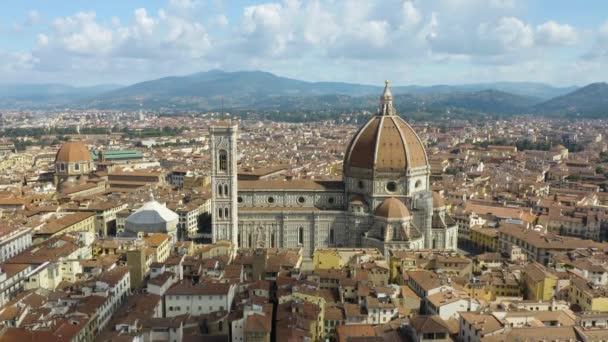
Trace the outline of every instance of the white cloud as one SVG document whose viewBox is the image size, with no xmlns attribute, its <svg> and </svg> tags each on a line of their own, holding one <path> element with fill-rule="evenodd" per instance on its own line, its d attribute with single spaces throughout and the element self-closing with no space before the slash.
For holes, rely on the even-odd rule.
<svg viewBox="0 0 608 342">
<path fill-rule="evenodd" d="M 560 24 L 554 21 L 548 21 L 536 27 L 536 39 L 538 44 L 547 46 L 556 45 L 572 45 L 578 42 L 578 34 L 575 28 L 567 24 Z"/>
<path fill-rule="evenodd" d="M 222 28 L 226 27 L 229 25 L 229 21 L 225 14 L 217 14 L 211 21 L 211 26 L 214 26 Z"/>
<path fill-rule="evenodd" d="M 482 49 L 494 54 L 500 54 L 509 51 L 514 51 L 532 47 L 534 43 L 534 34 L 532 28 L 519 19 L 514 17 L 503 17 L 496 25 L 485 23 L 479 25 L 477 32 L 480 42 L 484 47 Z"/>
<path fill-rule="evenodd" d="M 47 35 L 43 34 L 39 34 L 37 37 L 37 43 L 39 47 L 43 47 L 48 45 L 49 43 L 49 39 Z"/>
<path fill-rule="evenodd" d="M 62 45 L 67 51 L 87 55 L 95 55 L 108 53 L 112 49 L 114 41 L 113 40 L 114 36 L 111 30 L 96 22 L 96 12 L 80 12 L 75 15 L 70 17 L 65 17 L 56 19 L 53 24 L 57 35 Z"/>
<path fill-rule="evenodd" d="M 39 23 L 41 19 L 41 17 L 38 11 L 34 10 L 31 10 L 28 14 L 27 20 L 26 21 L 26 25 L 34 25 Z"/>
<path fill-rule="evenodd" d="M 597 60 L 608 59 L 608 21 L 605 21 L 599 28 L 597 32 L 595 41 L 593 45 L 589 51 L 583 55 L 583 59 L 587 60 L 587 62 L 590 60 Z"/>
<path fill-rule="evenodd" d="M 143 8 L 138 8 L 140 9 L 136 9 L 134 13 L 135 17 L 136 30 L 137 34 L 141 34 L 148 35 L 152 34 L 155 24 L 155 20 L 151 18 L 147 15 L 147 11 Z"/>
<path fill-rule="evenodd" d="M 31 53 L 27 52 L 6 52 L 0 51 L 0 72 L 8 73 L 19 72 L 24 70 L 28 70 L 34 67 L 38 62 L 38 61 Z"/>
<path fill-rule="evenodd" d="M 197 22 L 192 22 L 176 16 L 166 15 L 162 21 L 166 23 L 167 31 L 166 36 L 161 43 L 162 48 L 172 49 L 177 55 L 184 54 L 191 58 L 199 58 L 206 54 L 212 45 L 211 40 L 206 30 L 203 25 Z"/>
<path fill-rule="evenodd" d="M 174 9 L 186 10 L 190 10 L 198 6 L 199 2 L 200 1 L 194 0 L 170 0 L 169 2 L 169 6 Z"/>
<path fill-rule="evenodd" d="M 218 1 L 182 0 L 166 0 L 165 7 L 153 12 L 148 8 L 137 8 L 127 17 L 98 16 L 95 12 L 80 12 L 54 19 L 51 26 L 31 33 L 22 19 L 16 30 L 22 34 L 34 34 L 31 52 L 12 55 L 11 62 L 1 62 L 4 70 L 22 67 L 46 72 L 83 73 L 90 77 L 138 77 L 144 80 L 162 72 L 169 74 L 193 72 L 208 67 L 231 69 L 259 68 L 287 75 L 329 79 L 337 74 L 343 80 L 368 81 L 382 74 L 381 80 L 393 73 L 407 77 L 408 82 L 430 82 L 446 76 L 472 81 L 474 77 L 488 79 L 494 75 L 505 78 L 528 77 L 533 74 L 530 70 L 549 61 L 547 55 L 567 49 L 573 50 L 596 37 L 596 42 L 586 55 L 587 59 L 608 57 L 608 23 L 595 31 L 595 37 L 576 27 L 548 19 L 539 23 L 525 20 L 526 2 L 519 0 L 276 0 L 243 8 L 234 16 L 235 10 L 226 11 L 225 4 Z M 28 15 L 27 21 L 40 22 L 40 14 Z M 454 64 L 459 70 L 472 69 L 470 73 L 451 71 Z M 590 70 L 595 64 L 587 62 L 583 71 Z M 538 69 L 549 73 L 549 67 Z M 540 78 L 540 71 L 534 76 Z"/>
<path fill-rule="evenodd" d="M 422 15 L 418 9 L 414 5 L 411 1 L 405 1 L 402 5 L 402 12 L 404 20 L 403 27 L 411 28 L 419 25 L 422 20 Z"/>
</svg>

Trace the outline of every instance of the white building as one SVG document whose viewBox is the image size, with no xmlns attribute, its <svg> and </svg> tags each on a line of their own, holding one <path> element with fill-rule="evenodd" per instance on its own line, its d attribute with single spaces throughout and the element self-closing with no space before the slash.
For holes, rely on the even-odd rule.
<svg viewBox="0 0 608 342">
<path fill-rule="evenodd" d="M 130 293 L 130 289 L 131 285 L 129 268 L 125 265 L 120 267 L 116 267 L 108 271 L 104 272 L 96 282 L 94 291 L 98 294 L 106 297 L 109 299 L 102 305 L 98 320 L 98 326 L 101 331 L 109 321 L 113 314 L 127 298 Z"/>
<path fill-rule="evenodd" d="M 170 288 L 165 294 L 166 317 L 173 317 L 188 313 L 192 315 L 199 315 L 206 314 L 218 311 L 230 311 L 234 297 L 236 285 L 224 283 L 207 283 L 196 285 L 192 285 L 185 283 L 179 283 Z"/>
<path fill-rule="evenodd" d="M 6 227 L 0 230 L 0 263 L 3 263 L 14 256 L 20 253 L 31 246 L 32 242 L 32 229 L 28 227 L 17 227 L 19 228 L 12 227 L 10 228 Z"/>
</svg>

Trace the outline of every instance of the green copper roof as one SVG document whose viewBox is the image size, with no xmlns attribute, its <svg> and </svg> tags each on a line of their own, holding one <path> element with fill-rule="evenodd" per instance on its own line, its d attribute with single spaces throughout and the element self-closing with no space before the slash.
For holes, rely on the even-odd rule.
<svg viewBox="0 0 608 342">
<path fill-rule="evenodd" d="M 143 153 L 139 151 L 133 150 L 108 150 L 104 152 L 106 161 L 134 160 L 135 159 L 143 159 Z M 99 157 L 97 151 L 92 151 L 91 155 L 94 161 L 98 161 Z"/>
</svg>

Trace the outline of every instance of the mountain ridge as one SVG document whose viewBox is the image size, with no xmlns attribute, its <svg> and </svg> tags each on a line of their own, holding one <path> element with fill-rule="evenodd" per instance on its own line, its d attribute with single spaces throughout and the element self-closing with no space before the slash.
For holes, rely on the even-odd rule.
<svg viewBox="0 0 608 342">
<path fill-rule="evenodd" d="M 221 107 L 230 110 L 251 110 L 300 111 L 374 110 L 383 87 L 381 86 L 342 82 L 311 82 L 278 76 L 269 72 L 257 70 L 232 72 L 214 69 L 183 76 L 169 76 L 141 82 L 126 86 L 106 85 L 87 87 L 74 87 L 56 83 L 33 85 L 0 85 L 0 107 L 35 108 L 49 108 L 53 106 L 62 106 L 74 108 L 123 109 L 150 109 L 174 111 L 192 110 L 199 111 L 217 110 Z M 541 114 L 549 116 L 562 116 L 575 115 L 602 117 L 608 105 L 603 99 L 608 98 L 608 85 L 601 83 L 578 87 L 557 87 L 535 82 L 497 82 L 456 85 L 443 84 L 428 86 L 409 85 L 391 87 L 400 113 L 448 113 L 452 112 L 496 115 Z"/>
</svg>

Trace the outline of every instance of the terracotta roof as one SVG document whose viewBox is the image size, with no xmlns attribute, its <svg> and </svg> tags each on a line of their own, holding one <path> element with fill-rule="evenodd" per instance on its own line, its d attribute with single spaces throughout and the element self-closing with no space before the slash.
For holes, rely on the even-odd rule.
<svg viewBox="0 0 608 342">
<path fill-rule="evenodd" d="M 357 324 L 353 325 L 339 325 L 335 328 L 340 342 L 344 342 L 348 341 L 352 337 L 375 337 L 376 335 L 374 329 L 372 325 L 362 324 Z"/>
<path fill-rule="evenodd" d="M 460 316 L 464 322 L 469 323 L 475 331 L 479 331 L 483 335 L 497 331 L 503 329 L 503 325 L 495 316 L 488 314 L 484 314 L 472 312 L 459 312 Z"/>
<path fill-rule="evenodd" d="M 352 140 L 345 154 L 345 168 L 352 167 L 381 170 L 404 170 L 410 168 L 423 167 L 428 165 L 428 159 L 422 141 L 408 123 L 400 117 L 392 115 L 388 116 L 376 115 L 361 127 Z"/>
<path fill-rule="evenodd" d="M 316 190 L 320 191 L 333 190 L 338 190 L 342 191 L 344 188 L 344 183 L 341 181 L 333 181 L 329 180 L 325 181 L 321 180 L 294 180 L 290 181 L 272 180 L 238 180 L 238 190 L 241 191 L 253 190 L 257 191 L 264 190 L 277 191 L 275 190 L 290 191 L 295 191 L 308 190 L 312 191 Z"/>
<path fill-rule="evenodd" d="M 432 198 L 433 208 L 437 208 L 444 207 L 445 205 L 445 203 L 441 195 L 438 193 L 434 191 L 432 193 Z"/>
<path fill-rule="evenodd" d="M 264 315 L 256 314 L 251 315 L 247 316 L 244 329 L 245 332 L 263 332 L 270 333 L 272 328 L 272 323 L 270 318 Z"/>
<path fill-rule="evenodd" d="M 77 213 L 71 213 L 58 218 L 52 219 L 42 226 L 36 234 L 54 234 L 70 227 L 91 217 L 96 215 L 94 212 L 79 212 Z"/>
<path fill-rule="evenodd" d="M 447 324 L 440 316 L 436 315 L 427 316 L 425 315 L 419 315 L 414 317 L 410 321 L 410 325 L 415 329 L 418 334 L 437 333 L 449 333 L 449 328 Z"/>
<path fill-rule="evenodd" d="M 593 247 L 602 249 L 607 247 L 608 244 L 596 242 L 591 240 L 587 240 L 574 237 L 564 236 L 560 236 L 551 232 L 544 233 L 533 229 L 527 229 L 522 226 L 507 224 L 502 224 L 499 229 L 499 233 L 516 238 L 527 243 L 536 248 L 543 248 L 553 250 L 570 250 L 580 248 L 593 248 Z"/>
<path fill-rule="evenodd" d="M 380 206 L 376 209 L 375 214 L 377 216 L 392 219 L 409 217 L 410 213 L 408 209 L 403 202 L 398 199 L 392 197 L 383 201 Z"/>
<path fill-rule="evenodd" d="M 78 141 L 74 141 L 70 142 L 67 142 L 62 145 L 58 151 L 56 155 L 55 162 L 71 163 L 78 162 L 85 162 L 92 161 L 91 155 L 87 148 L 82 142 Z"/>
</svg>

